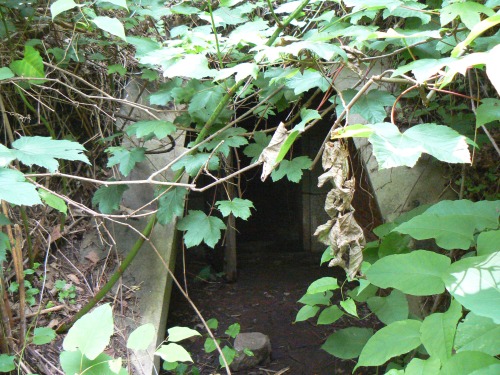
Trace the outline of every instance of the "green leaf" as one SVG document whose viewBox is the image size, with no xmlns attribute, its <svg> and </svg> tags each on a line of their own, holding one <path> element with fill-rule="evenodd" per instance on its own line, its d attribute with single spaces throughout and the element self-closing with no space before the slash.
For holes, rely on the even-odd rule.
<svg viewBox="0 0 500 375">
<path fill-rule="evenodd" d="M 217 169 L 219 165 L 219 157 L 215 156 L 208 153 L 198 153 L 194 155 L 186 155 L 172 166 L 172 170 L 176 171 L 185 168 L 185 169 L 189 176 L 193 177 L 197 175 L 202 167 L 208 162 L 208 169 L 213 170 Z"/>
<path fill-rule="evenodd" d="M 404 374 L 407 375 L 425 375 L 438 374 L 441 366 L 441 362 L 436 358 L 431 357 L 426 360 L 422 360 L 417 358 L 412 359 L 405 369 Z"/>
<path fill-rule="evenodd" d="M 10 250 L 10 242 L 8 237 L 5 233 L 1 232 L 0 233 L 0 266 L 2 266 L 2 263 L 6 261 L 7 259 L 7 250 Z"/>
<path fill-rule="evenodd" d="M 282 160 L 278 168 L 273 171 L 271 175 L 273 181 L 277 181 L 286 176 L 289 181 L 293 182 L 298 183 L 302 177 L 303 173 L 302 170 L 307 169 L 312 165 L 312 161 L 309 157 L 305 156 L 301 156 L 293 159 L 290 161 L 286 160 Z"/>
<path fill-rule="evenodd" d="M 320 266 L 334 258 L 333 252 L 331 248 L 331 246 L 328 246 L 323 253 L 320 262 Z"/>
<path fill-rule="evenodd" d="M 474 2 L 470 1 L 464 2 L 457 2 L 449 5 L 442 8 L 440 14 L 441 22 L 441 26 L 445 26 L 452 21 L 457 17 L 460 17 L 461 21 L 464 23 L 467 28 L 472 29 L 475 25 L 481 21 L 481 13 L 486 15 L 491 16 L 495 14 L 493 10 L 489 8 L 484 5 Z"/>
<path fill-rule="evenodd" d="M 374 263 L 366 272 L 367 279 L 373 284 L 382 288 L 394 288 L 408 294 L 419 296 L 444 293 L 444 284 L 442 277 L 447 271 L 451 261 L 448 257 L 430 251 L 420 250 L 415 250 L 408 254 L 392 255 L 383 258 Z"/>
<path fill-rule="evenodd" d="M 383 364 L 391 358 L 408 352 L 416 348 L 421 344 L 420 333 L 421 322 L 414 320 L 403 320 L 394 322 L 378 331 L 368 340 L 361 353 L 356 368 L 363 366 L 379 366 Z"/>
<path fill-rule="evenodd" d="M 166 345 L 162 345 L 154 354 L 161 357 L 164 361 L 171 362 L 193 362 L 190 354 L 181 346 L 175 343 L 169 343 Z"/>
<path fill-rule="evenodd" d="M 477 256 L 487 255 L 500 250 L 500 230 L 494 230 L 480 233 L 477 239 Z"/>
<path fill-rule="evenodd" d="M 0 81 L 3 80 L 12 78 L 16 75 L 12 72 L 12 70 L 7 67 L 1 67 L 0 70 Z"/>
<path fill-rule="evenodd" d="M 242 218 L 243 220 L 247 220 L 251 214 L 250 208 L 254 208 L 253 204 L 250 200 L 237 198 L 232 199 L 234 200 L 217 201 L 215 204 L 224 217 L 226 217 L 232 214 L 237 218 Z"/>
<path fill-rule="evenodd" d="M 114 330 L 112 309 L 109 303 L 95 308 L 92 312 L 88 313 L 75 322 L 73 326 L 69 331 L 63 342 L 63 346 L 64 350 L 71 351 L 80 350 L 88 359 L 93 360 L 100 354 L 101 354 L 109 343 Z"/>
<path fill-rule="evenodd" d="M 206 321 L 207 325 L 210 329 L 215 330 L 218 328 L 218 320 L 214 318 L 212 318 Z"/>
<path fill-rule="evenodd" d="M 12 150 L 15 156 L 24 164 L 29 166 L 36 165 L 46 168 L 51 172 L 55 172 L 59 168 L 59 163 L 55 158 L 74 161 L 81 161 L 90 165 L 89 159 L 82 152 L 86 150 L 83 146 L 76 142 L 65 140 L 54 140 L 48 137 L 33 136 L 35 137 L 22 137 L 12 143 L 12 147 L 17 150 Z"/>
<path fill-rule="evenodd" d="M 500 360 L 481 352 L 469 351 L 465 351 L 456 354 L 449 359 L 443 366 L 439 375 L 471 375 L 475 371 L 485 368 L 491 365 L 495 365 L 500 364 Z M 482 375 L 488 374 L 487 372 Z M 493 375 L 494 373 L 488 373 Z"/>
<path fill-rule="evenodd" d="M 39 53 L 36 49 L 29 45 L 25 45 L 24 58 L 20 60 L 13 61 L 10 65 L 11 70 L 18 76 L 22 77 L 35 78 L 45 78 L 45 73 L 44 69 L 43 60 Z M 35 79 L 26 81 L 29 83 L 39 84 L 43 84 L 46 80 Z"/>
<path fill-rule="evenodd" d="M 496 323 L 490 318 L 479 316 L 471 312 L 470 311 L 464 321 L 458 325 L 454 345 L 457 352 L 470 351 L 476 351 L 485 353 L 494 356 L 500 355 L 500 325 Z"/>
<path fill-rule="evenodd" d="M 344 315 L 345 314 L 341 311 L 339 307 L 335 305 L 336 306 L 330 306 L 324 309 L 320 314 L 318 318 L 317 324 L 319 325 L 332 324 Z M 327 351 L 329 350 L 324 349 Z"/>
<path fill-rule="evenodd" d="M 477 107 L 476 114 L 476 127 L 478 128 L 482 126 L 491 122 L 500 120 L 500 100 L 491 98 L 486 98 L 481 101 L 481 104 Z"/>
<path fill-rule="evenodd" d="M 92 200 L 92 204 L 99 207 L 99 211 L 104 214 L 110 214 L 114 211 L 119 209 L 120 203 L 124 192 L 128 189 L 128 185 L 110 185 L 108 186 L 101 186 L 94 194 Z"/>
<path fill-rule="evenodd" d="M 119 170 L 124 177 L 128 176 L 137 163 L 139 163 L 145 160 L 145 153 L 146 149 L 142 147 L 137 147 L 129 150 L 121 146 L 116 147 L 110 147 L 105 151 L 112 155 L 108 160 L 107 167 L 111 167 L 119 164 Z"/>
<path fill-rule="evenodd" d="M 226 226 L 219 217 L 207 216 L 204 212 L 196 210 L 190 210 L 188 214 L 178 222 L 177 227 L 180 231 L 185 231 L 184 238 L 184 242 L 188 248 L 199 245 L 203 240 L 209 247 L 214 248 L 215 245 L 221 237 L 221 230 L 226 230 Z"/>
<path fill-rule="evenodd" d="M 500 201 L 487 201 L 473 202 L 466 200 L 458 200 L 456 201 L 442 201 L 429 208 L 423 213 L 396 227 L 394 230 L 398 232 L 407 234 L 419 240 L 435 238 L 437 245 L 445 249 L 451 250 L 456 248 L 465 250 L 469 249 L 474 240 L 474 233 L 477 231 L 482 231 L 486 229 L 494 229 L 498 227 L 498 210 L 500 206 Z"/>
<path fill-rule="evenodd" d="M 52 329 L 48 327 L 38 327 L 34 329 L 33 336 L 33 343 L 36 345 L 43 345 L 49 343 L 54 340 L 56 336 L 56 332 Z"/>
<path fill-rule="evenodd" d="M 177 342 L 196 336 L 201 336 L 201 334 L 196 331 L 187 327 L 173 327 L 169 329 L 168 330 L 168 341 L 171 342 Z"/>
<path fill-rule="evenodd" d="M 128 6 L 127 5 L 126 0 L 97 0 L 97 4 L 102 3 L 110 3 L 116 5 L 120 7 L 122 7 L 128 10 Z"/>
<path fill-rule="evenodd" d="M 348 359 L 357 358 L 360 354 L 367 341 L 373 336 L 373 330 L 369 328 L 348 327 L 350 328 L 341 329 L 329 336 L 326 341 L 320 348 L 334 356 L 343 359 Z"/>
<path fill-rule="evenodd" d="M 187 189 L 179 187 L 175 187 L 170 189 L 167 193 L 163 194 L 159 199 L 159 206 L 157 216 L 159 223 L 163 225 L 169 224 L 176 217 L 181 217 L 184 212 L 185 198 L 187 194 Z"/>
<path fill-rule="evenodd" d="M 242 136 L 247 131 L 242 128 L 231 128 L 224 131 L 218 136 L 213 139 L 202 146 L 202 149 L 210 151 L 214 150 L 217 146 L 217 151 L 223 154 L 227 157 L 229 154 L 231 147 L 236 148 L 249 144 L 246 138 Z"/>
<path fill-rule="evenodd" d="M 261 154 L 264 149 L 268 146 L 271 140 L 272 136 L 262 132 L 254 132 L 254 139 L 255 143 L 250 144 L 242 151 L 245 155 L 252 158 L 251 163 L 255 162 Z"/>
<path fill-rule="evenodd" d="M 20 171 L 4 168 L 0 168 L 0 199 L 4 200 L 12 204 L 19 205 L 24 205 L 31 206 L 37 204 L 42 204 L 38 192 L 33 184 L 26 182 L 24 175 Z"/>
<path fill-rule="evenodd" d="M 356 124 L 354 125 L 349 125 L 335 130 L 332 134 L 332 139 L 337 139 L 354 137 L 367 138 L 374 133 L 374 130 L 370 127 L 366 125 L 360 124 Z"/>
<path fill-rule="evenodd" d="M 133 331 L 129 336 L 126 345 L 128 349 L 136 350 L 147 350 L 149 346 L 153 341 L 155 337 L 156 331 L 154 325 L 150 323 L 148 323 L 140 326 Z"/>
<path fill-rule="evenodd" d="M 61 353 L 60 358 L 61 366 L 65 374 L 74 374 L 97 375 L 116 375 L 117 373 L 111 370 L 110 365 L 114 362 L 113 358 L 103 353 L 99 354 L 95 359 L 89 359 L 78 350 L 76 351 L 65 351 Z M 118 373 L 120 375 L 126 375 L 129 373 L 124 369 L 122 367 Z"/>
<path fill-rule="evenodd" d="M 435 124 L 421 124 L 413 126 L 402 134 L 394 124 L 388 123 L 382 123 L 369 126 L 375 131 L 369 138 L 369 142 L 373 145 L 373 152 L 378 162 L 380 169 L 391 168 L 401 166 L 413 167 L 420 157 L 422 153 L 427 153 L 442 161 L 449 163 L 471 163 L 470 155 L 465 137 L 449 127 Z"/>
<path fill-rule="evenodd" d="M 72 0 L 57 0 L 57 1 L 53 3 L 50 7 L 51 12 L 52 16 L 52 21 L 58 15 L 66 11 L 81 5 L 79 5 Z"/>
<path fill-rule="evenodd" d="M 208 337 L 207 337 L 204 344 L 204 349 L 206 353 L 210 353 L 216 350 L 217 348 L 217 347 L 214 340 L 212 338 Z M 220 339 L 216 342 L 220 343 Z"/>
<path fill-rule="evenodd" d="M 109 65 L 108 68 L 108 75 L 115 74 L 113 73 L 117 73 L 122 77 L 126 75 L 127 71 L 127 70 L 124 66 L 117 64 L 113 64 L 115 65 Z"/>
<path fill-rule="evenodd" d="M 310 295 L 338 289 L 339 287 L 336 279 L 332 277 L 323 277 L 313 282 L 309 287 L 306 294 Z"/>
<path fill-rule="evenodd" d="M 340 304 L 343 309 L 348 313 L 354 316 L 358 317 L 356 305 L 355 301 L 351 298 L 348 298 L 348 299 L 340 301 Z"/>
<path fill-rule="evenodd" d="M 136 51 L 135 57 L 140 58 L 146 55 L 151 52 L 161 49 L 161 44 L 151 38 L 135 36 L 130 36 L 127 38 L 127 42 L 135 47 Z M 150 102 L 150 104 L 156 104 L 151 102 Z M 163 105 L 167 103 L 163 103 Z"/>
<path fill-rule="evenodd" d="M 106 16 L 98 16 L 94 18 L 93 17 L 92 21 L 98 28 L 111 34 L 118 37 L 123 40 L 127 42 L 123 25 L 120 20 Z"/>
<path fill-rule="evenodd" d="M 299 95 L 302 93 L 314 88 L 318 88 L 325 92 L 330 86 L 329 80 L 324 77 L 321 73 L 315 70 L 311 69 L 307 69 L 302 73 L 299 72 L 286 82 L 286 86 L 294 90 L 295 95 Z"/>
<path fill-rule="evenodd" d="M 222 353 L 224 356 L 228 365 L 230 365 L 233 361 L 236 355 L 236 351 L 228 346 L 224 346 L 224 348 L 222 348 Z M 222 359 L 221 355 L 219 355 L 219 363 L 222 368 L 226 367 Z"/>
<path fill-rule="evenodd" d="M 462 316 L 462 307 L 457 301 L 452 301 L 450 307 L 446 313 L 433 313 L 425 318 L 420 329 L 421 337 L 422 342 L 428 354 L 432 357 L 438 358 L 444 364 L 452 355 L 453 345 L 457 324 Z"/>
<path fill-rule="evenodd" d="M 360 97 L 350 109 L 350 114 L 360 114 L 364 119 L 373 124 L 382 122 L 388 116 L 385 108 L 393 105 L 396 99 L 389 92 L 380 90 L 370 90 L 367 94 Z M 357 90 L 349 89 L 342 92 L 344 101 L 347 105 L 352 100 L 357 93 Z M 338 104 L 336 109 L 338 117 L 344 109 L 342 101 L 338 98 L 334 99 Z"/>
<path fill-rule="evenodd" d="M 409 245 L 411 240 L 410 236 L 405 235 L 395 232 L 391 232 L 382 238 L 379 246 L 378 255 L 381 258 L 390 255 L 405 253 L 409 253 Z"/>
<path fill-rule="evenodd" d="M 325 291 L 327 292 L 322 292 L 314 294 L 306 294 L 301 297 L 302 298 L 298 300 L 298 303 L 304 304 L 312 306 L 317 305 L 325 305 L 327 306 L 331 304 L 330 299 L 333 295 L 334 294 L 330 291 Z"/>
<path fill-rule="evenodd" d="M 409 312 L 408 302 L 404 294 L 397 290 L 393 290 L 389 296 L 385 297 L 372 297 L 367 300 L 367 303 L 370 309 L 378 318 L 382 322 L 387 325 L 388 325 L 396 321 L 407 320 Z"/>
<path fill-rule="evenodd" d="M 496 324 L 500 324 L 500 251 L 489 255 L 476 257 L 469 257 L 453 263 L 443 277 L 447 289 L 453 297 L 465 307 L 477 315 L 492 318 Z"/>
<path fill-rule="evenodd" d="M 452 57 L 456 57 L 461 56 L 464 50 L 479 36 L 487 30 L 499 24 L 500 22 L 500 14 L 496 14 L 491 16 L 475 25 L 469 34 L 466 39 L 461 42 L 452 50 L 451 55 Z"/>
<path fill-rule="evenodd" d="M 131 125 L 127 127 L 126 132 L 130 136 L 134 135 L 138 138 L 148 138 L 153 135 L 160 140 L 176 132 L 176 127 L 172 122 L 160 120 L 144 120 L 142 121 L 138 121 Z"/>
<path fill-rule="evenodd" d="M 296 316 L 295 322 L 297 322 L 304 321 L 313 317 L 316 316 L 321 307 L 317 306 L 304 305 L 298 312 Z"/>
<path fill-rule="evenodd" d="M 57 210 L 65 215 L 67 214 L 67 206 L 64 200 L 57 196 L 44 189 L 40 189 L 38 192 L 42 200 L 49 206 Z"/>
<path fill-rule="evenodd" d="M 16 369 L 16 366 L 14 362 L 15 358 L 15 356 L 11 356 L 6 354 L 0 354 L 0 372 L 6 373 L 12 371 Z"/>
<path fill-rule="evenodd" d="M 302 108 L 300 114 L 301 118 L 301 122 L 296 125 L 295 124 L 294 130 L 299 130 L 297 131 L 303 132 L 306 125 L 310 122 L 317 119 L 321 119 L 321 116 L 317 110 Z"/>
<path fill-rule="evenodd" d="M 240 325 L 239 323 L 235 323 L 231 325 L 230 325 L 226 331 L 225 330 L 225 334 L 226 334 L 234 339 L 240 332 Z"/>
</svg>

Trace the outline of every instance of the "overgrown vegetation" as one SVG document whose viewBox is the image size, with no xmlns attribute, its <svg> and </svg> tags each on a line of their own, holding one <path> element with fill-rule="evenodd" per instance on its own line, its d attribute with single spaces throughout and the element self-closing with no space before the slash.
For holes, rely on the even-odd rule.
<svg viewBox="0 0 500 375">
<path fill-rule="evenodd" d="M 25 316 L 25 306 L 38 304 L 39 310 L 49 302 L 43 291 L 47 249 L 62 238 L 74 221 L 74 209 L 100 223 L 146 214 L 142 212 L 122 213 L 121 197 L 131 183 L 157 186 L 151 201 L 158 209 L 148 213 L 150 222 L 143 235 L 147 238 L 155 222 L 165 225 L 176 221 L 187 248 L 203 243 L 214 248 L 233 219 L 248 219 L 254 206 L 238 189 L 243 171 L 263 167 L 262 179 L 300 181 L 304 171 L 322 161 L 325 172 L 319 183 L 333 183 L 324 208 L 331 219 L 316 232 L 326 246 L 324 261 L 344 268 L 349 278 L 360 283 L 357 289 L 346 294 L 338 307 L 330 302 L 338 282 L 330 277 L 311 284 L 296 320 L 306 320 L 320 313 L 317 324 L 332 324 L 344 313 L 357 316 L 356 304 L 365 302 L 385 326 L 377 332 L 353 327 L 334 333 L 322 347 L 334 356 L 358 359 L 358 366 L 379 366 L 389 374 L 492 374 L 498 372 L 500 308 L 499 287 L 500 256 L 498 155 L 498 135 L 500 76 L 495 65 L 500 55 L 500 1 L 347 0 L 343 1 L 257 1 L 225 0 L 218 3 L 199 1 L 167 2 L 156 0 L 39 1 L 9 0 L 0 3 L 0 107 L 3 135 L 0 147 L 0 197 L 2 205 L 0 241 L 1 285 L 0 311 L 2 316 L 0 371 L 43 372 L 26 354 L 30 345 L 43 345 L 56 336 L 54 331 Z M 424 152 L 443 162 L 464 165 L 452 182 L 463 199 L 422 207 L 374 230 L 380 240 L 366 244 L 363 232 L 353 218 L 351 205 L 354 183 L 349 171 L 345 140 L 352 137 L 367 137 L 380 168 L 413 167 Z M 188 150 L 145 180 L 129 182 L 124 179 L 152 153 L 169 152 L 182 134 L 187 138 Z M 330 135 L 317 155 L 297 155 L 292 144 L 319 122 L 331 124 Z M 66 347 L 64 372 L 74 358 L 70 373 L 85 371 L 86 359 L 94 360 L 108 343 L 96 346 L 88 356 L 79 343 Z M 228 198 L 216 200 L 210 210 L 183 210 L 186 197 L 216 187 Z M 358 86 L 338 91 L 336 81 L 347 69 L 359 75 Z M 109 284 L 60 331 L 66 329 L 102 298 L 113 283 Z M 142 88 L 138 98 L 124 98 L 124 88 L 138 78 Z M 105 356 L 102 373 L 121 373 L 123 365 Z M 55 300 L 69 301 L 77 295 L 60 283 Z M 419 297 L 423 310 L 410 312 L 406 295 Z M 367 124 L 347 123 L 350 114 L 362 115 Z M 165 121 L 164 112 L 175 112 L 175 120 Z M 157 149 L 147 149 L 150 139 L 160 142 Z M 385 71 L 371 74 L 382 60 Z M 141 236 L 133 249 L 138 252 L 145 239 Z M 117 111 L 122 104 L 131 109 L 126 114 Z M 435 239 L 435 247 L 417 241 Z"/>
</svg>

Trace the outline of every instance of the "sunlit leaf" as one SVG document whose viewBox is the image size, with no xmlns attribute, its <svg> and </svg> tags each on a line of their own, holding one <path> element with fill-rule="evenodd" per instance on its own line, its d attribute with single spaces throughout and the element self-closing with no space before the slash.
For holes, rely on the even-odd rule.
<svg viewBox="0 0 500 375">
<path fill-rule="evenodd" d="M 168 341 L 171 342 L 177 342 L 196 336 L 201 336 L 201 334 L 195 330 L 191 329 L 187 327 L 172 327 L 167 330 L 168 332 Z"/>
<path fill-rule="evenodd" d="M 405 295 L 401 292 L 397 290 L 393 290 L 389 296 L 385 297 L 374 296 L 368 299 L 367 303 L 370 309 L 378 318 L 382 322 L 387 325 L 393 322 L 407 319 L 409 312 L 408 302 Z"/>
<path fill-rule="evenodd" d="M 138 121 L 131 125 L 126 128 L 126 133 L 129 135 L 133 135 L 139 138 L 144 138 L 153 135 L 160 140 L 173 133 L 175 133 L 176 129 L 175 125 L 171 122 L 162 120 L 141 120 L 143 121 Z"/>
<path fill-rule="evenodd" d="M 31 206 L 37 204 L 43 204 L 34 185 L 27 182 L 23 174 L 16 170 L 5 168 L 0 168 L 0 199 L 4 200 L 12 204 Z"/>
<path fill-rule="evenodd" d="M 156 331 L 153 324 L 149 323 L 140 326 L 133 331 L 129 336 L 127 343 L 127 348 L 134 350 L 146 350 L 153 341 L 155 337 Z"/>
<path fill-rule="evenodd" d="M 304 321 L 313 317 L 316 316 L 321 307 L 317 306 L 304 305 L 301 308 L 298 312 L 296 317 L 295 322 L 299 322 Z"/>
<path fill-rule="evenodd" d="M 171 362 L 193 362 L 190 354 L 181 346 L 175 343 L 170 343 L 163 345 L 154 353 L 161 357 L 164 361 Z"/>
<path fill-rule="evenodd" d="M 483 352 L 490 355 L 495 356 L 500 354 L 500 325 L 496 323 L 490 318 L 479 316 L 471 312 L 469 312 L 463 322 L 458 325 L 454 345 L 457 352 L 468 351 L 476 351 Z"/>
<path fill-rule="evenodd" d="M 36 345 L 43 345 L 48 343 L 54 340 L 56 336 L 56 332 L 52 329 L 48 327 L 38 327 L 34 329 L 33 334 L 33 343 Z"/>
<path fill-rule="evenodd" d="M 250 209 L 255 207 L 250 200 L 238 198 L 234 198 L 233 200 L 217 201 L 215 204 L 224 217 L 226 217 L 232 214 L 237 218 L 243 218 L 241 219 L 246 220 L 250 217 L 251 213 Z"/>
<path fill-rule="evenodd" d="M 120 20 L 106 16 L 98 16 L 94 18 L 93 17 L 92 22 L 99 28 L 113 35 L 118 37 L 126 42 L 126 39 L 124 27 Z"/>
<path fill-rule="evenodd" d="M 42 200 L 49 206 L 53 208 L 66 215 L 67 213 L 67 206 L 64 200 L 57 196 L 44 189 L 40 189 L 39 194 Z"/>
<path fill-rule="evenodd" d="M 107 167 L 111 167 L 115 165 L 119 164 L 119 170 L 126 178 L 134 168 L 136 164 L 141 162 L 145 160 L 145 153 L 146 149 L 142 147 L 137 147 L 130 150 L 125 148 L 121 146 L 115 147 L 110 147 L 105 151 L 112 155 L 108 160 Z"/>
<path fill-rule="evenodd" d="M 332 277 L 324 277 L 315 281 L 308 287 L 307 292 L 308 295 L 320 293 L 338 289 L 339 287 L 336 279 Z"/>
<path fill-rule="evenodd" d="M 184 242 L 188 248 L 199 245 L 201 242 L 205 242 L 209 247 L 214 248 L 215 244 L 221 239 L 221 231 L 226 229 L 226 225 L 219 218 L 212 216 L 207 216 L 204 212 L 196 210 L 190 210 L 188 214 L 178 222 L 177 227 L 180 231 L 185 231 L 184 238 Z"/>
</svg>

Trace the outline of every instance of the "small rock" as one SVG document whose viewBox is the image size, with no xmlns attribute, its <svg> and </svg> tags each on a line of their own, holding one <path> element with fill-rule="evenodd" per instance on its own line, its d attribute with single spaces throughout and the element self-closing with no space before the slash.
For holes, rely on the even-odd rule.
<svg viewBox="0 0 500 375">
<path fill-rule="evenodd" d="M 270 340 L 268 336 L 258 332 L 252 332 L 248 333 L 241 333 L 236 336 L 234 343 L 234 348 L 237 353 L 237 355 L 230 366 L 233 371 L 238 371 L 252 368 L 260 364 L 264 364 L 270 360 L 271 346 Z M 253 352 L 253 356 L 250 356 L 244 353 L 245 348 Z"/>
</svg>

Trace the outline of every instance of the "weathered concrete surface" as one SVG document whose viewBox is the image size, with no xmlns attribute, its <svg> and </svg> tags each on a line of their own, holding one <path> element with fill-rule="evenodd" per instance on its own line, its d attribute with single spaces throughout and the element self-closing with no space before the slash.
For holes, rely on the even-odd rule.
<svg viewBox="0 0 500 375">
<path fill-rule="evenodd" d="M 231 370 L 236 371 L 248 370 L 260 364 L 263 364 L 270 360 L 271 348 L 270 340 L 268 336 L 259 332 L 251 332 L 247 333 L 241 333 L 236 336 L 233 348 L 237 351 L 237 354 L 230 366 Z M 253 356 L 250 356 L 244 353 L 245 348 L 253 352 Z"/>
</svg>

